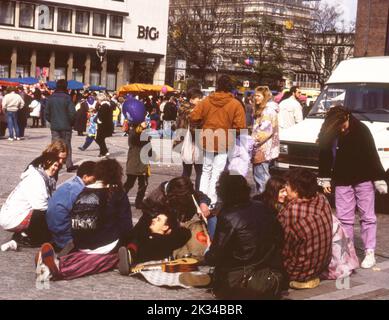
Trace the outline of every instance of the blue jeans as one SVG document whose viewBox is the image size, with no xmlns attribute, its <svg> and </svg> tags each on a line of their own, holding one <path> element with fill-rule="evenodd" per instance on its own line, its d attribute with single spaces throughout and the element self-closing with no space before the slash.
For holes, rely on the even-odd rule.
<svg viewBox="0 0 389 320">
<path fill-rule="evenodd" d="M 208 232 L 210 237 L 210 239 L 212 242 L 215 234 L 217 222 L 217 216 L 213 216 L 207 220 L 208 224 L 207 225 Z"/>
<path fill-rule="evenodd" d="M 72 155 L 72 149 L 71 145 L 72 131 L 57 131 L 51 130 L 52 140 L 53 143 L 56 140 L 63 140 L 67 146 L 68 150 L 68 152 L 66 162 L 66 167 L 69 168 L 73 166 Z"/>
<path fill-rule="evenodd" d="M 87 136 L 85 140 L 85 142 L 83 146 L 81 147 L 85 150 L 92 144 L 95 139 L 95 137 L 91 136 Z"/>
<path fill-rule="evenodd" d="M 269 179 L 270 179 L 270 175 L 269 166 L 270 162 L 264 162 L 262 163 L 253 165 L 253 176 L 256 187 L 256 190 L 258 194 L 262 193 L 265 189 L 266 184 Z"/>
<path fill-rule="evenodd" d="M 17 123 L 17 114 L 18 113 L 14 112 L 7 111 L 7 121 L 9 133 L 9 137 L 11 138 L 15 138 L 14 133 L 15 130 L 16 138 L 20 137 L 19 127 Z"/>
</svg>

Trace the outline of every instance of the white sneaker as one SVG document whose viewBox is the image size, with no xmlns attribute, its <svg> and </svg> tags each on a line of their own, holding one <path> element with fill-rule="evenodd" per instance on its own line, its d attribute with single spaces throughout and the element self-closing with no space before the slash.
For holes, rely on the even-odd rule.
<svg viewBox="0 0 389 320">
<path fill-rule="evenodd" d="M 41 257 L 41 253 L 39 251 L 39 257 L 37 262 L 36 271 L 36 282 L 42 282 L 49 281 L 51 277 L 52 277 L 49 269 L 43 262 Z"/>
<path fill-rule="evenodd" d="M 12 138 L 8 138 L 8 141 L 14 141 L 14 139 Z"/>
<path fill-rule="evenodd" d="M 2 250 L 0 251 L 17 251 L 17 245 L 16 241 L 12 240 L 8 242 L 3 244 L 0 249 Z"/>
<path fill-rule="evenodd" d="M 376 263 L 375 257 L 374 250 L 368 249 L 366 252 L 365 257 L 362 263 L 361 262 L 361 267 L 365 269 L 368 269 L 373 267 Z"/>
</svg>

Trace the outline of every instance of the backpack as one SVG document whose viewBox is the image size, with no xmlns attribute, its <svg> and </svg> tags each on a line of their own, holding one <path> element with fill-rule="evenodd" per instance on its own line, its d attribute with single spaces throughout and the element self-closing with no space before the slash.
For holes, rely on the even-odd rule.
<svg viewBox="0 0 389 320">
<path fill-rule="evenodd" d="M 187 257 L 191 257 L 199 260 L 199 261 L 203 260 L 205 251 L 207 248 L 207 240 L 208 232 L 207 227 L 205 223 L 198 215 L 194 215 L 190 220 L 183 223 L 183 226 L 191 231 L 191 237 L 189 241 L 182 247 L 174 251 L 173 254 L 174 259 L 184 258 Z"/>
</svg>

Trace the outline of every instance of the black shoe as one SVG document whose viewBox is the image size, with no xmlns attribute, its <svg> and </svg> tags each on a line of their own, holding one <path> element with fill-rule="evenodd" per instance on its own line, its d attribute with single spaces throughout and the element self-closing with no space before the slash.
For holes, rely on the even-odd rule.
<svg viewBox="0 0 389 320">
<path fill-rule="evenodd" d="M 31 248 L 39 247 L 40 245 L 41 244 L 34 243 L 28 235 L 27 235 L 23 232 L 19 233 L 14 233 L 11 239 L 17 242 L 18 246 L 22 247 Z"/>
<path fill-rule="evenodd" d="M 79 167 L 78 165 L 74 165 L 72 166 L 68 168 L 67 169 L 68 174 L 69 173 L 75 171 L 77 171 Z"/>
<path fill-rule="evenodd" d="M 119 261 L 118 265 L 119 273 L 122 275 L 128 276 L 130 272 L 130 268 L 133 262 L 130 250 L 123 246 L 124 247 L 120 247 L 118 253 L 119 257 Z"/>
<path fill-rule="evenodd" d="M 81 147 L 78 147 L 79 150 L 84 151 L 85 151 L 85 148 Z"/>
</svg>

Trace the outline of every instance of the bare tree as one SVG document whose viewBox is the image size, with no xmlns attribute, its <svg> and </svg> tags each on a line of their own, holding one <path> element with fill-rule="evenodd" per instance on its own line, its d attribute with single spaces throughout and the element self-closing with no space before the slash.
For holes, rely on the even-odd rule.
<svg viewBox="0 0 389 320">
<path fill-rule="evenodd" d="M 300 34 L 302 47 L 301 49 L 306 53 L 306 59 L 302 59 L 299 64 L 302 71 L 315 76 L 321 87 L 324 87 L 325 83 L 332 72 L 340 62 L 352 56 L 354 44 L 354 25 L 346 26 L 341 17 L 343 13 L 338 5 L 330 5 L 326 3 L 316 3 L 314 6 L 314 14 L 312 22 L 308 28 L 302 29 Z"/>
<path fill-rule="evenodd" d="M 258 83 L 266 83 L 274 86 L 278 81 L 282 79 L 282 66 L 285 61 L 283 49 L 285 43 L 283 25 L 277 24 L 270 16 L 263 15 L 256 19 L 248 20 L 244 26 L 250 30 L 251 37 L 248 38 L 247 43 L 247 49 L 245 50 L 245 54 L 253 57 L 255 62 L 254 67 L 257 77 Z"/>
<path fill-rule="evenodd" d="M 189 68 L 200 77 L 203 84 L 208 70 L 213 67 L 213 60 L 216 54 L 216 50 L 218 49 L 229 29 L 228 16 L 230 4 L 226 1 L 220 0 L 172 0 L 169 22 L 169 35 L 168 40 L 169 52 L 171 56 L 185 59 Z"/>
</svg>

